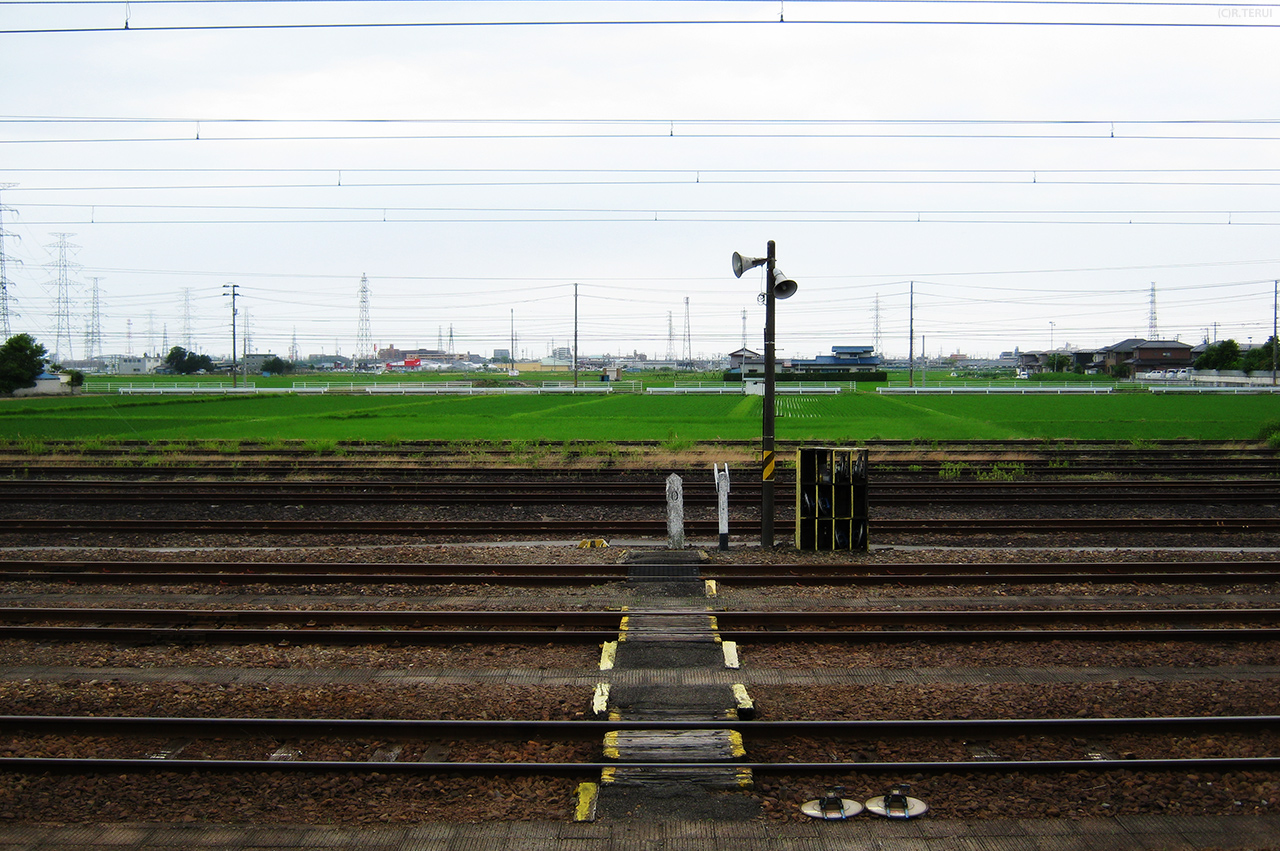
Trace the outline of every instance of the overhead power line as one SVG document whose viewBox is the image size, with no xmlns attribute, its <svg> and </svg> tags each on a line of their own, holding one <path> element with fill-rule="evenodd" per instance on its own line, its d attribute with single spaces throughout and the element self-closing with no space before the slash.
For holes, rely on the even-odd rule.
<svg viewBox="0 0 1280 851">
<path fill-rule="evenodd" d="M 0 30 L 0 35 L 36 35 L 152 32 L 217 32 L 299 30 L 406 29 L 551 29 L 687 27 L 928 26 L 1135 28 L 1242 29 L 1271 29 L 1280 24 L 1261 22 L 1261 15 L 1239 14 L 1208 21 L 1128 20 L 1016 20 L 985 18 L 886 17 L 882 18 L 799 17 L 719 18 L 635 18 L 625 19 L 591 18 L 467 20 L 419 20 L 205 23 L 148 24 L 131 19 L 127 10 L 118 25 L 36 26 Z M 1202 3 L 1087 2 L 1083 0 L 1044 0 L 1019 2 L 980 2 L 976 0 L 940 0 L 929 5 L 998 7 L 1017 5 L 1031 8 L 1076 7 L 1096 11 L 1105 7 L 1125 12 L 1155 9 L 1209 8 L 1263 11 L 1273 7 L 1266 5 L 1249 6 Z M 896 0 L 882 0 L 874 4 L 886 7 L 924 5 Z M 27 2 L 22 5 L 72 5 Z M 871 3 L 859 2 L 858 8 L 870 8 Z"/>
</svg>

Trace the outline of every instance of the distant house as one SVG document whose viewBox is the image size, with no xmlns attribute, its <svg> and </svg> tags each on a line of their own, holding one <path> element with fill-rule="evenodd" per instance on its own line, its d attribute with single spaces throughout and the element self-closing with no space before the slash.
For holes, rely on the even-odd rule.
<svg viewBox="0 0 1280 851">
<path fill-rule="evenodd" d="M 1130 338 L 1095 351 L 1088 363 L 1082 363 L 1086 368 L 1113 375 L 1118 366 L 1128 367 L 1131 374 L 1135 375 L 1156 370 L 1191 368 L 1195 358 L 1195 349 L 1191 345 L 1175 341 L 1151 341 L 1140 338 Z"/>
<path fill-rule="evenodd" d="M 17 397 L 43 395 L 66 395 L 71 393 L 70 376 L 53 374 L 47 372 L 43 372 L 35 378 L 35 386 L 15 389 L 11 395 Z"/>
<path fill-rule="evenodd" d="M 734 371 L 741 372 L 743 367 L 744 362 L 753 361 L 762 361 L 762 355 L 752 350 L 745 348 L 729 353 L 729 370 Z"/>
<path fill-rule="evenodd" d="M 1188 344 L 1176 341 L 1143 341 L 1135 347 L 1130 361 L 1134 375 L 1155 370 L 1166 370 L 1170 368 L 1191 368 L 1194 362 L 1193 347 Z"/>
<path fill-rule="evenodd" d="M 1089 366 L 1106 374 L 1113 374 L 1116 367 L 1122 364 L 1131 365 L 1138 346 L 1144 344 L 1146 340 L 1139 338 L 1130 338 L 1098 350 Z"/>
</svg>

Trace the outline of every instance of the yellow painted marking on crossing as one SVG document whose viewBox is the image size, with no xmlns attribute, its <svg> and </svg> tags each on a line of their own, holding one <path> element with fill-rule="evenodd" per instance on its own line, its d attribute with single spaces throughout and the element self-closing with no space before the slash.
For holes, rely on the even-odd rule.
<svg viewBox="0 0 1280 851">
<path fill-rule="evenodd" d="M 735 758 L 745 756 L 746 752 L 742 739 L 742 734 L 738 731 L 729 731 L 729 739 L 732 753 Z"/>
<path fill-rule="evenodd" d="M 598 785 L 594 783 L 580 783 L 577 788 L 577 801 L 574 818 L 575 822 L 585 822 L 594 821 L 596 804 L 598 793 Z"/>
<path fill-rule="evenodd" d="M 604 642 L 602 645 L 602 651 L 599 669 L 602 671 L 612 670 L 616 660 L 617 646 L 617 642 Z"/>
<path fill-rule="evenodd" d="M 610 731 L 605 734 L 603 746 L 604 746 L 603 753 L 605 758 L 610 759 L 620 759 L 617 745 L 618 735 L 618 731 Z"/>
</svg>

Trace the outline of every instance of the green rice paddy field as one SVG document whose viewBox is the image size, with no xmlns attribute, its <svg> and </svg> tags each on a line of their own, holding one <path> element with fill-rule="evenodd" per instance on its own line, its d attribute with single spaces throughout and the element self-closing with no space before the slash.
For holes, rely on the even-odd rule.
<svg viewBox="0 0 1280 851">
<path fill-rule="evenodd" d="M 760 438 L 762 400 L 758 397 L 727 396 L 442 396 L 282 395 L 235 397 L 134 397 L 110 395 L 0 400 L 0 440 L 321 440 L 391 442 L 414 440 L 659 440 L 706 441 Z M 1164 396 L 1145 393 L 1122 393 L 1099 396 L 882 396 L 868 392 L 835 396 L 778 397 L 776 429 L 778 440 L 818 440 L 845 443 L 873 439 L 961 440 L 967 439 L 1066 438 L 1129 441 L 1187 438 L 1255 441 L 1276 430 L 1280 421 L 1280 396 Z"/>
</svg>

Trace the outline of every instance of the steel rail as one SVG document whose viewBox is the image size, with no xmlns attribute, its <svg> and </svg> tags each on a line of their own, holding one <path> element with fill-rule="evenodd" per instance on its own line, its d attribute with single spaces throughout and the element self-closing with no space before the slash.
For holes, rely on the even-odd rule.
<svg viewBox="0 0 1280 851">
<path fill-rule="evenodd" d="M 697 612 L 685 609 L 567 610 L 403 610 L 126 608 L 66 606 L 0 606 L 0 623 L 30 623 L 42 621 L 106 624 L 217 625 L 229 628 L 274 624 L 290 627 L 275 634 L 321 626 L 409 627 L 414 628 L 511 626 L 589 629 L 609 628 L 625 618 L 686 616 L 713 617 L 721 631 L 791 629 L 800 626 L 856 628 L 889 624 L 962 624 L 968 626 L 991 624 L 1034 625 L 1066 622 L 1085 623 L 1255 624 L 1280 621 L 1280 608 L 1025 609 L 891 610 L 772 610 L 732 611 L 709 608 Z M 701 625 L 692 631 L 705 632 Z"/>
<path fill-rule="evenodd" d="M 0 757 L 0 772 L 122 774 L 126 773 L 184 772 L 417 774 L 598 777 L 601 772 L 624 767 L 629 770 L 657 772 L 704 772 L 716 768 L 775 775 L 883 774 L 902 776 L 931 773 L 960 774 L 966 773 L 989 774 L 1064 772 L 1147 771 L 1185 773 L 1195 772 L 1274 771 L 1280 768 L 1280 757 L 1049 760 L 1041 761 L 988 760 L 969 761 L 847 762 L 808 763 L 804 762 L 592 762 L 570 763 L 525 762 L 384 762 L 265 760 L 102 759 Z"/>
<path fill-rule="evenodd" d="M 237 483 L 232 488 L 193 483 L 176 489 L 172 483 L 144 482 L 120 482 L 89 485 L 79 482 L 50 482 L 44 486 L 25 482 L 18 486 L 0 483 L 0 503 L 119 504 L 185 503 L 292 504 L 451 505 L 584 505 L 666 505 L 663 482 L 574 483 L 518 480 L 510 482 L 438 482 L 410 487 L 322 483 L 265 485 L 258 483 Z M 869 486 L 869 501 L 876 506 L 936 505 L 961 499 L 968 505 L 1036 504 L 1049 505 L 1078 505 L 1083 499 L 1092 504 L 1256 504 L 1280 500 L 1280 485 L 1271 480 L 1234 483 L 1232 487 L 1206 487 L 1203 483 L 1187 482 L 1150 484 L 1110 482 L 1096 485 L 1061 482 L 880 483 Z M 714 488 L 689 482 L 683 491 L 686 504 L 715 504 Z M 759 491 L 758 482 L 737 487 L 740 499 Z"/>
<path fill-rule="evenodd" d="M 495 465 L 487 468 L 441 465 L 429 469 L 417 464 L 390 467 L 384 463 L 374 466 L 359 467 L 349 464 L 300 462 L 285 464 L 209 460 L 188 465 L 109 466 L 21 463 L 10 465 L 0 463 L 0 479 L 22 479 L 29 482 L 70 475 L 133 482 L 156 477 L 189 478 L 212 481 L 251 475 L 282 477 L 307 476 L 320 483 L 330 476 L 341 476 L 341 482 L 355 475 L 377 483 L 494 479 L 506 480 L 515 472 L 527 471 L 528 467 Z M 1225 464 L 1221 460 L 1147 465 L 1135 470 L 1104 462 L 1090 465 L 1075 464 L 1067 468 L 1024 464 L 1022 475 L 1044 484 L 1059 480 L 1077 480 L 1086 476 L 1119 474 L 1174 477 L 1203 476 L 1204 483 L 1219 483 L 1232 477 L 1280 476 L 1276 461 L 1256 461 L 1241 465 Z M 885 481 L 889 476 L 899 480 L 921 480 L 930 485 L 941 475 L 941 467 L 907 462 L 869 465 L 872 481 Z M 544 475 L 581 478 L 646 473 L 651 467 L 609 466 L 595 468 L 545 467 Z M 663 472 L 680 474 L 687 484 L 707 475 L 705 467 L 679 467 L 662 464 Z M 784 468 L 779 471 L 779 484 L 790 488 L 794 481 L 792 472 Z M 975 471 L 955 480 L 965 484 L 982 484 Z"/>
<path fill-rule="evenodd" d="M 607 481 L 556 480 L 557 470 L 534 475 L 518 470 L 501 481 L 484 480 L 472 481 L 460 476 L 444 480 L 433 478 L 419 482 L 382 482 L 363 480 L 203 482 L 137 481 L 128 482 L 76 479 L 40 480 L 0 480 L 0 497 L 6 500 L 54 498 L 95 498 L 109 495 L 125 500 L 163 498 L 276 496 L 294 498 L 312 496 L 347 496 L 384 501 L 421 497 L 427 499 L 473 493 L 515 497 L 534 487 L 550 494 L 632 494 L 637 483 L 663 488 L 667 471 L 638 471 L 634 474 L 615 470 Z M 1043 491 L 1079 493 L 1139 490 L 1149 494 L 1189 490 L 1223 499 L 1237 494 L 1241 487 L 1255 488 L 1267 498 L 1280 490 L 1280 482 L 1275 478 L 1237 479 L 1226 485 L 1195 480 L 1159 481 L 1135 478 L 1077 482 L 1022 479 L 1007 481 L 898 481 L 883 478 L 868 482 L 871 494 L 883 497 L 916 493 L 929 494 L 954 492 L 968 496 L 990 491 Z M 715 495 L 714 484 L 698 480 L 684 482 L 684 495 Z M 734 491 L 760 491 L 760 482 L 749 481 L 736 484 Z"/>
<path fill-rule="evenodd" d="M 1133 733 L 1216 734 L 1274 728 L 1276 716 L 1241 716 L 1220 718 L 946 720 L 942 721 L 685 722 L 497 721 L 386 721 L 326 719 L 238 719 L 62 718 L 12 716 L 0 719 L 0 729 L 121 731 L 144 734 L 209 731 L 213 735 L 346 735 L 375 732 L 381 735 L 501 738 L 528 737 L 596 739 L 609 731 L 648 729 L 686 730 L 734 729 L 749 737 L 782 738 L 806 735 L 885 738 L 915 736 L 946 737 L 1046 734 L 1064 735 Z M 1158 758 L 846 762 L 636 762 L 612 761 L 576 763 L 250 760 L 0 757 L 0 771 L 98 773 L 198 771 L 234 772 L 423 773 L 469 775 L 594 775 L 609 769 L 681 772 L 713 767 L 770 774 L 893 773 L 961 773 L 1153 771 L 1273 771 L 1280 768 L 1280 756 L 1257 757 Z"/>
<path fill-rule="evenodd" d="M 545 520 L 437 520 L 403 521 L 377 520 L 349 521 L 326 520 L 304 521 L 261 520 L 144 520 L 24 519 L 6 519 L 2 532 L 23 535 L 59 532 L 133 534 L 177 533 L 315 535 L 338 534 L 360 534 L 372 536 L 405 535 L 420 537 L 474 536 L 585 535 L 595 536 L 624 534 L 665 538 L 668 533 L 666 521 L 609 519 Z M 1266 532 L 1280 530 L 1280 517 L 1250 518 L 1198 518 L 1148 519 L 1120 518 L 938 519 L 872 519 L 876 533 L 983 534 L 1029 534 L 1051 532 L 1157 532 L 1162 535 L 1210 532 Z M 717 536 L 717 520 L 685 520 L 685 534 L 695 536 Z M 735 523 L 740 535 L 759 529 L 758 520 Z"/>
<path fill-rule="evenodd" d="M 366 585 L 426 584 L 431 585 L 590 586 L 629 581 L 627 567 L 588 566 L 578 571 L 529 565 L 520 567 L 558 570 L 554 573 L 525 570 L 497 573 L 453 565 L 455 572 L 378 570 L 389 565 L 334 565 L 338 569 L 321 573 L 300 572 L 318 568 L 316 564 L 294 565 L 300 570 L 255 572 L 235 565 L 229 571 L 183 563 L 187 570 L 173 570 L 174 563 L 157 563 L 132 569 L 127 562 L 91 569 L 60 569 L 55 562 L 23 567 L 0 562 L 0 581 L 37 581 L 79 584 L 207 584 L 230 585 L 264 584 L 278 586 L 353 584 Z M 1280 581 L 1280 564 L 1273 567 L 1247 570 L 1210 569 L 1203 572 L 1035 572 L 945 573 L 939 572 L 863 573 L 826 567 L 815 571 L 796 571 L 787 566 L 770 566 L 774 572 L 740 571 L 703 567 L 697 580 L 714 580 L 727 586 L 755 587 L 766 586 L 900 586 L 1079 583 L 1084 584 L 1112 584 L 1131 583 L 1212 585 L 1254 583 L 1261 584 Z"/>
<path fill-rule="evenodd" d="M 510 630 L 494 629 L 263 629 L 257 628 L 0 625 L 0 639 L 123 644 L 175 644 L 248 645 L 399 646 L 482 644 L 574 644 L 597 645 L 611 641 L 629 640 L 638 644 L 646 640 L 641 636 L 626 637 L 618 630 L 573 629 Z M 1280 641 L 1280 627 L 1182 628 L 1048 628 L 956 630 L 930 629 L 905 630 L 719 629 L 718 638 L 745 644 L 786 643 L 872 644 L 1012 642 L 1053 641 L 1135 642 L 1139 641 L 1225 643 Z M 704 633 L 688 633 L 689 638 L 714 641 Z M 664 636 L 686 635 L 675 629 Z"/>
<path fill-rule="evenodd" d="M 539 736 L 550 739 L 597 740 L 605 733 L 615 731 L 675 730 L 679 731 L 734 730 L 754 739 L 782 739 L 808 735 L 833 738 L 922 736 L 965 739 L 981 736 L 1156 734 L 1216 734 L 1277 729 L 1280 715 L 1118 717 L 1114 718 L 920 719 L 862 720 L 640 720 L 424 719 L 199 717 L 0 715 L 0 730 L 51 733 L 81 733 L 131 735 L 163 734 L 214 737 L 270 735 L 283 736 L 375 735 L 405 737 L 517 739 Z"/>
<path fill-rule="evenodd" d="M 612 573 L 542 574 L 523 573 L 510 575 L 478 574 L 335 573 L 313 574 L 289 573 L 238 573 L 47 571 L 0 571 L 0 581 L 26 580 L 78 584 L 196 584 L 293 586 L 335 584 L 392 585 L 396 584 L 522 586 L 592 586 L 629 581 L 625 571 Z M 703 574 L 703 579 L 712 579 L 727 586 L 755 587 L 768 586 L 901 586 L 1082 583 L 1086 584 L 1131 583 L 1211 585 L 1215 584 L 1272 583 L 1280 581 L 1280 570 L 1251 572 L 1200 574 L 1175 573 L 1122 575 L 1114 574 L 953 574 L 888 574 L 866 575 L 830 574 Z"/>
<path fill-rule="evenodd" d="M 215 575 L 221 580 L 228 577 L 296 574 L 310 578 L 333 575 L 357 577 L 382 576 L 421 578 L 464 576 L 479 581 L 526 577 L 625 577 L 631 567 L 643 562 L 602 564 L 387 562 L 154 561 L 142 560 L 34 559 L 0 559 L 0 572 L 10 575 L 46 574 L 57 577 L 74 574 L 110 576 L 119 573 L 144 575 L 153 574 Z M 792 579 L 815 578 L 820 580 L 894 582 L 904 577 L 937 577 L 949 580 L 966 577 L 988 580 L 1030 576 L 1063 577 L 1096 576 L 1119 580 L 1152 576 L 1198 577 L 1270 575 L 1280 571 L 1280 561 L 1217 561 L 1171 562 L 953 562 L 878 564 L 851 563 L 840 565 L 814 563 L 766 564 L 701 563 L 696 566 L 702 578 L 740 581 L 757 577 Z"/>
</svg>

